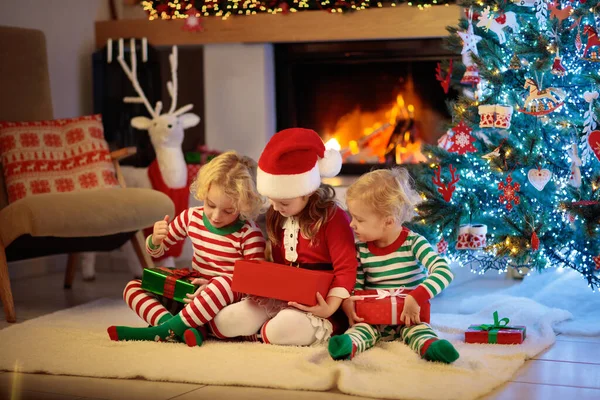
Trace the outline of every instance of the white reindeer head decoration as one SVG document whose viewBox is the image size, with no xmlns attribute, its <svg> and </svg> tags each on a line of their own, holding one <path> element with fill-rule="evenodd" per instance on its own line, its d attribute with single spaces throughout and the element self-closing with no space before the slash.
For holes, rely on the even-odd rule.
<svg viewBox="0 0 600 400">
<path fill-rule="evenodd" d="M 137 73 L 135 43 L 135 39 L 131 39 L 130 44 L 131 64 L 131 68 L 128 67 L 123 58 L 122 54 L 118 55 L 118 60 L 123 70 L 128 77 L 138 95 L 137 97 L 125 97 L 123 102 L 130 103 L 143 103 L 152 118 L 140 116 L 136 117 L 131 120 L 131 125 L 136 128 L 142 130 L 147 130 L 154 148 L 157 153 L 162 148 L 181 148 L 184 136 L 184 129 L 195 126 L 199 123 L 200 119 L 196 114 L 186 112 L 193 108 L 193 104 L 188 104 L 176 110 L 177 102 L 177 93 L 178 83 L 177 78 L 178 58 L 177 47 L 173 46 L 169 59 L 171 70 L 172 80 L 167 83 L 167 88 L 171 97 L 171 105 L 167 113 L 161 115 L 162 107 L 162 102 L 158 101 L 153 110 L 138 81 Z"/>
</svg>

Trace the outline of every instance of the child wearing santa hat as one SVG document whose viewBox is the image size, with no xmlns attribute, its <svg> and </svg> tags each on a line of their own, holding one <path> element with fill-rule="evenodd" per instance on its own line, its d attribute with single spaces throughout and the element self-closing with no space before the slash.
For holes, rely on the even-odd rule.
<svg viewBox="0 0 600 400">
<path fill-rule="evenodd" d="M 272 246 L 273 262 L 309 269 L 333 271 L 334 278 L 325 299 L 316 292 L 317 305 L 310 307 L 292 302 L 250 296 L 238 303 L 225 307 L 211 323 L 212 332 L 218 337 L 252 336 L 266 343 L 285 345 L 311 345 L 327 341 L 334 332 L 343 332 L 345 319 L 342 312 L 336 314 L 343 300 L 349 297 L 356 279 L 357 261 L 353 235 L 347 214 L 337 204 L 332 186 L 321 184 L 321 177 L 333 177 L 339 173 L 342 161 L 340 153 L 335 150 L 327 150 L 318 134 L 313 130 L 298 128 L 282 130 L 274 135 L 265 148 L 258 162 L 257 187 L 260 194 L 269 198 L 271 204 L 266 217 L 268 238 Z"/>
</svg>

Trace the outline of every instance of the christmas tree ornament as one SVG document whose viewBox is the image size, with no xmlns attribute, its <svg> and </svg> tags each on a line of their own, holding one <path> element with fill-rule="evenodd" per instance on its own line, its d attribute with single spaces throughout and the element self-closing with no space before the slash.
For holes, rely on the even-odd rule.
<svg viewBox="0 0 600 400">
<path fill-rule="evenodd" d="M 582 165 L 586 164 L 590 161 L 592 150 L 588 143 L 588 140 L 591 133 L 597 126 L 597 118 L 596 114 L 593 109 L 595 100 L 598 99 L 599 93 L 596 91 L 591 92 L 589 91 L 585 91 L 583 96 L 585 100 L 588 104 L 588 110 L 584 114 L 584 127 L 583 131 L 584 135 L 581 137 L 579 145 L 583 149 L 581 157 Z"/>
<path fill-rule="evenodd" d="M 546 1 L 536 0 L 538 1 L 535 1 L 534 5 L 536 12 L 536 17 L 538 22 L 538 26 L 540 31 L 544 31 L 547 29 L 546 22 L 547 24 L 548 12 L 547 5 Z"/>
<path fill-rule="evenodd" d="M 600 270 L 600 255 L 593 257 L 593 260 L 595 264 L 595 270 Z"/>
<path fill-rule="evenodd" d="M 506 203 L 505 207 L 509 211 L 511 211 L 513 207 L 513 202 L 515 206 L 516 205 L 520 204 L 520 197 L 516 194 L 520 189 L 520 183 L 512 183 L 512 176 L 509 174 L 506 179 L 506 183 L 501 181 L 498 185 L 498 189 L 504 193 L 498 197 L 501 203 Z"/>
<path fill-rule="evenodd" d="M 518 111 L 531 115 L 539 116 L 548 114 L 554 111 L 563 105 L 566 94 L 561 89 L 553 88 L 551 87 L 543 90 L 539 89 L 538 85 L 532 78 L 527 78 L 525 81 L 524 88 L 529 90 L 529 93 L 524 102 L 524 106 Z"/>
<path fill-rule="evenodd" d="M 436 72 L 436 78 L 440 83 L 443 89 L 445 94 L 447 94 L 449 90 L 450 83 L 453 67 L 453 60 L 451 59 L 449 60 L 448 69 L 444 72 L 446 73 L 442 74 L 441 67 L 441 63 L 439 62 L 437 63 Z"/>
<path fill-rule="evenodd" d="M 572 187 L 579 188 L 582 182 L 581 176 L 580 167 L 582 163 L 578 155 L 578 149 L 577 144 L 573 143 L 570 149 L 566 150 L 571 160 L 571 171 L 569 179 L 569 183 Z"/>
<path fill-rule="evenodd" d="M 482 224 L 474 224 L 470 226 L 469 249 L 480 249 L 486 247 L 486 242 L 487 226 Z"/>
<path fill-rule="evenodd" d="M 551 69 L 551 73 L 556 76 L 562 77 L 566 75 L 566 70 L 564 66 L 562 64 L 562 59 L 558 54 L 554 59 L 553 64 Z"/>
<path fill-rule="evenodd" d="M 590 133 L 588 137 L 588 143 L 589 147 L 593 152 L 597 159 L 600 161 L 600 131 L 596 130 Z"/>
<path fill-rule="evenodd" d="M 555 2 L 548 2 L 548 8 L 550 11 L 550 18 L 556 18 L 561 22 L 569 17 L 573 11 L 572 6 L 568 5 L 560 9 L 558 8 L 560 5 L 558 0 L 553 1 Z"/>
<path fill-rule="evenodd" d="M 442 237 L 438 243 L 437 244 L 437 253 L 441 255 L 446 253 L 448 249 L 448 242 Z"/>
<path fill-rule="evenodd" d="M 463 64 L 466 66 L 466 71 L 461 80 L 461 84 L 466 84 L 475 85 L 480 82 L 479 71 L 470 54 L 478 55 L 477 43 L 482 40 L 482 37 L 475 35 L 472 23 L 473 13 L 471 7 L 468 12 L 468 27 L 466 32 L 457 32 L 463 42 L 463 47 L 461 52 Z"/>
<path fill-rule="evenodd" d="M 534 230 L 531 236 L 531 240 L 530 242 L 531 248 L 533 251 L 537 251 L 539 248 L 540 242 L 535 230 Z"/>
<path fill-rule="evenodd" d="M 482 27 L 493 32 L 497 35 L 499 44 L 505 44 L 506 38 L 504 31 L 504 28 L 508 27 L 512 29 L 513 32 L 517 32 L 519 28 L 516 18 L 516 14 L 511 11 L 501 14 L 497 17 L 491 13 L 490 7 L 488 5 L 479 16 L 478 19 L 477 27 Z"/>
<path fill-rule="evenodd" d="M 473 143 L 476 139 L 471 135 L 472 129 L 461 120 L 458 125 L 452 128 L 454 134 L 452 138 L 453 142 L 451 146 L 448 151 L 460 154 L 464 154 L 467 152 L 476 152 L 477 150 L 473 145 Z"/>
<path fill-rule="evenodd" d="M 288 4 L 284 1 L 283 1 L 279 3 L 279 8 L 280 8 L 283 15 L 286 15 L 290 13 L 290 8 Z"/>
<path fill-rule="evenodd" d="M 455 245 L 456 250 L 465 250 L 470 248 L 470 232 L 471 226 L 468 224 L 464 224 L 459 227 L 458 238 L 457 237 L 456 247 Z"/>
<path fill-rule="evenodd" d="M 494 127 L 502 129 L 509 129 L 510 127 L 512 114 L 513 112 L 513 107 L 511 106 L 496 105 L 495 107 L 496 119 L 495 117 Z"/>
<path fill-rule="evenodd" d="M 539 191 L 542 191 L 547 184 L 550 180 L 552 176 L 552 172 L 547 169 L 542 169 L 539 167 L 536 169 L 532 169 L 528 171 L 528 179 L 531 185 Z"/>
<path fill-rule="evenodd" d="M 598 55 L 596 51 L 592 52 L 588 58 L 588 52 L 592 47 L 596 48 L 596 46 L 600 45 L 600 40 L 598 37 L 596 29 L 590 25 L 584 25 L 583 34 L 587 36 L 587 42 L 583 54 L 582 59 L 588 61 L 598 62 L 600 59 L 598 59 Z"/>
<path fill-rule="evenodd" d="M 495 158 L 500 156 L 500 151 L 499 153 L 500 147 L 499 145 L 498 147 L 493 150 L 493 151 L 482 156 L 482 158 L 489 160 L 491 160 Z"/>
<path fill-rule="evenodd" d="M 204 28 L 202 24 L 202 19 L 200 16 L 200 14 L 196 8 L 192 8 L 185 12 L 188 16 L 185 21 L 184 25 L 182 26 L 182 30 L 190 32 L 203 32 Z"/>
<path fill-rule="evenodd" d="M 455 185 L 460 179 L 460 175 L 455 175 L 456 169 L 450 163 L 449 170 L 451 174 L 451 181 L 448 183 L 443 183 L 441 180 L 441 166 L 438 166 L 435 172 L 435 175 L 432 179 L 434 185 L 438 186 L 438 191 L 443 197 L 446 202 L 450 202 L 453 193 L 455 189 Z"/>
<path fill-rule="evenodd" d="M 480 125 L 479 123 L 480 128 L 490 128 L 494 126 L 495 118 L 495 113 L 496 105 L 479 105 L 478 110 L 480 117 Z"/>
<path fill-rule="evenodd" d="M 512 70 L 519 70 L 522 68 L 522 64 L 520 58 L 516 55 L 518 54 L 514 53 L 510 61 L 509 68 Z"/>
</svg>

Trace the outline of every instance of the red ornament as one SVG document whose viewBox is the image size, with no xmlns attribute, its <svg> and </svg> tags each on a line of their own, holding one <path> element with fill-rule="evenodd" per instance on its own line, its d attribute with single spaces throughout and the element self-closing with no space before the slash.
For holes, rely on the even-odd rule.
<svg viewBox="0 0 600 400">
<path fill-rule="evenodd" d="M 537 251 L 539 248 L 540 242 L 538 237 L 535 231 L 534 230 L 531 236 L 531 248 L 533 251 Z"/>
<path fill-rule="evenodd" d="M 498 185 L 498 189 L 503 191 L 503 194 L 499 196 L 499 201 L 502 203 L 506 202 L 506 209 L 510 211 L 513 207 L 513 203 L 517 206 L 520 202 L 520 197 L 516 194 L 520 189 L 520 183 L 512 183 L 512 178 L 510 173 L 506 179 L 506 184 L 501 181 Z"/>
<path fill-rule="evenodd" d="M 472 129 L 462 121 L 460 121 L 459 124 L 452 128 L 454 135 L 452 138 L 453 144 L 448 150 L 450 152 L 454 152 L 462 155 L 468 152 L 476 152 L 477 150 L 472 144 L 476 139 L 471 135 Z"/>
<path fill-rule="evenodd" d="M 555 56 L 554 61 L 552 66 L 551 73 L 556 76 L 562 77 L 566 75 L 566 70 L 564 66 L 562 64 L 562 60 L 560 56 Z"/>
<path fill-rule="evenodd" d="M 186 13 L 188 16 L 185 21 L 185 23 L 182 27 L 182 30 L 190 32 L 201 32 L 205 30 L 202 24 L 202 17 L 197 16 L 198 12 L 196 8 L 190 8 Z"/>
<path fill-rule="evenodd" d="M 476 86 L 480 81 L 481 80 L 479 74 L 478 68 L 476 64 L 472 64 L 472 65 L 467 66 L 466 70 L 461 80 L 461 84 L 464 84 Z"/>
<path fill-rule="evenodd" d="M 444 254 L 447 252 L 448 246 L 448 242 L 442 237 L 438 243 L 437 244 L 437 250 L 438 254 Z"/>
<path fill-rule="evenodd" d="M 453 67 L 453 61 L 451 58 L 449 61 L 449 65 L 444 77 L 442 77 L 441 67 L 441 63 L 439 62 L 437 63 L 436 72 L 436 78 L 440 83 L 443 89 L 445 94 L 447 94 L 449 90 L 450 81 L 452 73 Z"/>
<path fill-rule="evenodd" d="M 438 186 L 438 191 L 443 197 L 446 202 L 450 202 L 453 193 L 455 189 L 455 184 L 459 181 L 460 177 L 457 175 L 455 175 L 456 169 L 450 163 L 449 168 L 450 173 L 451 171 L 451 182 L 447 184 L 441 182 L 441 166 L 438 166 L 435 172 L 435 177 L 432 178 L 433 183 Z"/>
<path fill-rule="evenodd" d="M 594 153 L 597 159 L 600 161 L 600 131 L 596 130 L 590 133 L 588 137 L 588 144 L 590 148 Z"/>
<path fill-rule="evenodd" d="M 503 25 L 506 23 L 506 14 L 502 13 L 502 14 L 495 18 L 495 20 L 498 24 Z"/>
<path fill-rule="evenodd" d="M 596 270 L 600 270 L 600 255 L 599 255 L 595 257 L 593 257 L 593 260 L 595 264 L 595 268 Z"/>
</svg>

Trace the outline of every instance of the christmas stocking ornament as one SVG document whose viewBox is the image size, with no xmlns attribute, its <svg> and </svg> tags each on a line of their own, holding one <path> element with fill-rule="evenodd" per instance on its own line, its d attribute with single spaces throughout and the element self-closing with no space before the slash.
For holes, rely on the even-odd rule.
<svg viewBox="0 0 600 400">
<path fill-rule="evenodd" d="M 479 105 L 478 110 L 480 117 L 480 125 L 479 123 L 480 128 L 490 128 L 494 126 L 495 111 L 496 105 Z"/>
<path fill-rule="evenodd" d="M 469 247 L 471 249 L 480 249 L 486 246 L 486 242 L 487 226 L 482 224 L 476 224 L 471 226 L 470 230 Z"/>
<path fill-rule="evenodd" d="M 458 238 L 456 245 L 456 250 L 465 250 L 470 248 L 470 232 L 471 226 L 467 224 L 468 225 L 461 225 L 459 229 L 459 233 Z"/>
<path fill-rule="evenodd" d="M 509 129 L 510 127 L 511 119 L 513 111 L 513 106 L 508 106 L 496 105 L 495 107 L 496 117 L 494 127 L 502 129 Z"/>
</svg>

